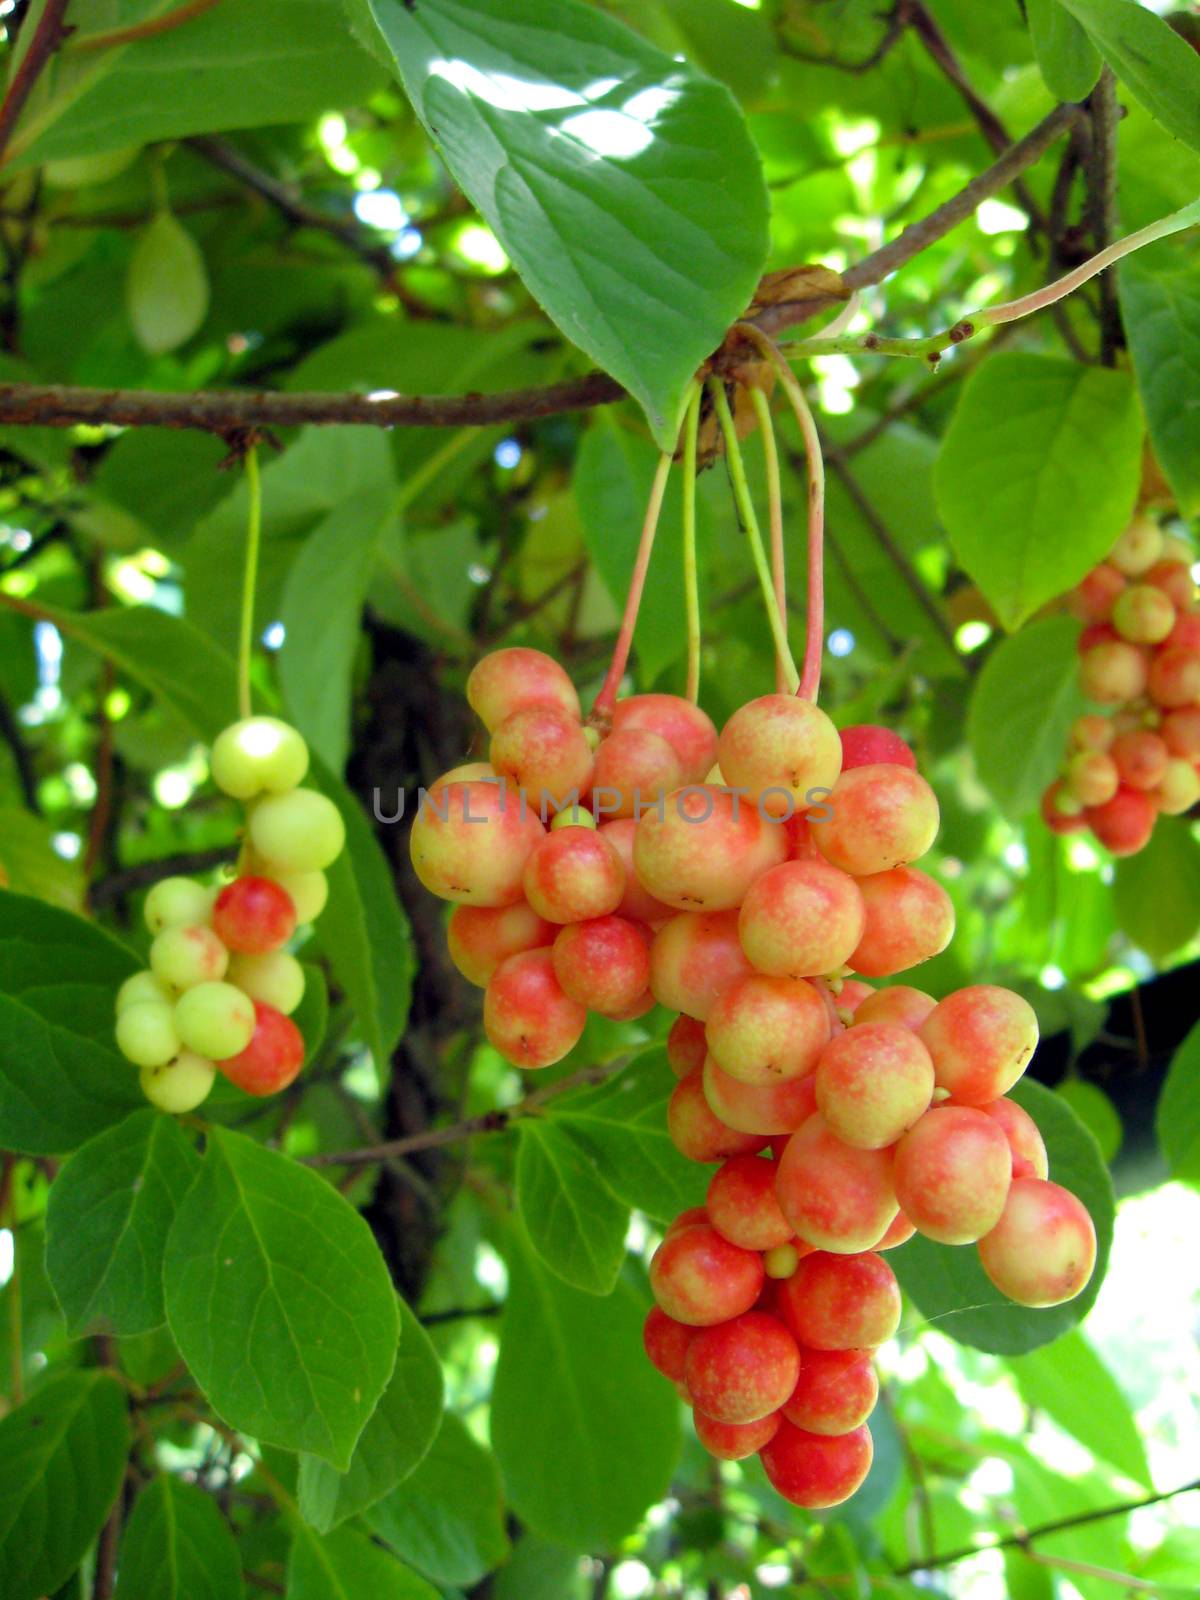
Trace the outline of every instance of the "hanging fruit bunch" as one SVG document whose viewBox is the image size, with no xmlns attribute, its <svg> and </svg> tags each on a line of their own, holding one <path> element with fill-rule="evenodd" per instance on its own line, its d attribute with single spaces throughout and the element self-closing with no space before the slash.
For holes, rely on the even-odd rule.
<svg viewBox="0 0 1200 1600">
<path fill-rule="evenodd" d="M 955 929 L 952 902 L 935 879 L 915 865 L 936 839 L 939 806 L 905 742 L 881 726 L 838 730 L 816 703 L 822 647 L 822 479 L 815 430 L 800 388 L 780 359 L 780 374 L 807 443 L 810 478 L 809 630 L 802 674 L 791 659 L 784 626 L 781 494 L 768 404 L 760 386 L 745 395 L 764 432 L 773 559 L 763 549 L 724 383 L 709 386 L 777 651 L 778 690 L 745 703 L 718 732 L 698 705 L 698 609 L 688 568 L 689 694 L 618 697 L 670 458 L 660 462 L 614 662 L 586 723 L 570 679 L 553 659 L 530 649 L 499 650 L 474 667 L 466 691 L 490 736 L 488 759 L 448 772 L 422 799 L 410 843 L 421 882 L 453 905 L 449 950 L 461 973 L 483 989 L 486 1036 L 513 1065 L 536 1070 L 560 1060 L 580 1039 L 588 1013 L 630 1020 L 657 1003 L 677 1012 L 666 1053 L 678 1080 L 667 1111 L 670 1137 L 686 1158 L 715 1166 L 705 1205 L 675 1219 L 653 1259 L 645 1350 L 692 1407 L 698 1438 L 718 1459 L 759 1454 L 773 1486 L 797 1506 L 836 1505 L 860 1487 L 873 1459 L 868 1421 L 878 1390 L 871 1353 L 898 1328 L 900 1289 L 883 1253 L 919 1232 L 941 1243 L 973 1246 L 995 1287 L 1022 1306 L 1051 1306 L 1078 1295 L 1091 1276 L 1097 1243 L 1089 1214 L 1073 1194 L 1048 1180 L 1046 1151 L 1035 1123 L 1007 1094 L 1026 1068 L 1039 1037 L 1033 1009 L 1017 994 L 991 985 L 968 986 L 939 1001 L 912 986 L 872 987 L 942 952 Z M 684 435 L 685 491 L 694 472 L 699 394 L 692 394 Z M 685 492 L 684 560 L 695 547 Z"/>
<path fill-rule="evenodd" d="M 1164 534 L 1153 520 L 1142 514 L 1131 523 L 1106 558 L 1087 575 L 1067 599 L 1071 609 L 1085 624 L 1079 640 L 1079 683 L 1086 698 L 1101 709 L 1078 717 L 1071 727 L 1063 769 L 1042 797 L 1042 817 L 1056 834 L 1090 831 L 1114 856 L 1134 855 L 1149 843 L 1158 815 L 1180 815 L 1200 802 L 1200 607 L 1192 574 L 1193 552 L 1184 541 Z"/>
</svg>

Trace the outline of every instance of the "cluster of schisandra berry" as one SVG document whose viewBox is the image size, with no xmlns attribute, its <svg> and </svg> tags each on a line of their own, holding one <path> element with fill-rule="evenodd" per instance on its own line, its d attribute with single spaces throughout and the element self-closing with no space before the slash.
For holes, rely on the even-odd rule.
<svg viewBox="0 0 1200 1600">
<path fill-rule="evenodd" d="M 148 969 L 128 978 L 116 996 L 116 1037 L 119 1050 L 139 1068 L 142 1091 L 157 1107 L 177 1114 L 192 1110 L 208 1096 L 218 1071 L 250 1095 L 267 1097 L 292 1083 L 304 1063 L 305 1043 L 291 1017 L 304 995 L 303 967 L 285 948 L 299 926 L 313 922 L 326 903 L 328 887 L 324 871 L 342 851 L 345 835 L 341 814 L 325 795 L 299 786 L 307 771 L 310 755 L 301 734 L 279 719 L 258 715 L 230 725 L 214 741 L 209 766 L 218 788 L 247 805 L 246 837 L 235 878 L 215 887 L 182 876 L 165 879 L 149 890 L 143 913 L 152 936 Z"/>
<path fill-rule="evenodd" d="M 1163 533 L 1149 517 L 1139 516 L 1122 535 L 1105 561 L 1094 568 L 1069 596 L 1068 606 L 1086 624 L 1079 639 L 1079 680 L 1085 696 L 1105 709 L 1078 717 L 1070 730 L 1068 753 L 1061 774 L 1043 794 L 1042 816 L 1054 833 L 1069 834 L 1089 829 L 1114 856 L 1134 855 L 1150 841 L 1158 814 L 1180 815 L 1200 802 L 1200 619 L 1190 546 Z"/>
<path fill-rule="evenodd" d="M 741 707 L 721 732 L 690 702 L 658 693 L 617 701 L 610 734 L 592 746 L 566 673 L 540 652 L 510 649 L 485 658 L 471 675 L 467 695 L 491 732 L 490 761 L 454 770 L 434 785 L 413 824 L 412 857 L 423 883 L 454 905 L 448 936 L 455 965 L 484 990 L 487 1037 L 511 1063 L 529 1068 L 557 1062 L 580 1037 L 588 1012 L 634 1018 L 657 1002 L 677 1012 L 667 1052 L 678 1079 L 667 1114 L 671 1139 L 688 1159 L 719 1164 L 704 1207 L 675 1219 L 653 1261 L 646 1351 L 692 1405 L 699 1439 L 722 1460 L 760 1454 L 771 1482 L 792 1503 L 815 1508 L 844 1501 L 861 1483 L 871 1463 L 872 1350 L 896 1331 L 900 1291 L 880 1252 L 919 1231 L 942 1243 L 977 1243 L 983 1268 L 1000 1291 L 1024 1306 L 1052 1305 L 1080 1293 L 1094 1267 L 1095 1234 L 1084 1206 L 1047 1177 L 1046 1151 L 1033 1121 L 1004 1094 L 1022 1074 L 1037 1042 L 1036 1016 L 1021 997 L 992 985 L 961 989 L 941 1002 L 905 985 L 876 991 L 862 979 L 893 977 L 943 950 L 953 934 L 953 907 L 938 883 L 912 865 L 934 843 L 938 805 L 905 743 L 884 728 L 837 729 L 818 708 L 794 696 L 770 694 Z M 538 800 L 574 791 L 613 818 L 596 827 L 565 806 L 544 826 Z"/>
</svg>

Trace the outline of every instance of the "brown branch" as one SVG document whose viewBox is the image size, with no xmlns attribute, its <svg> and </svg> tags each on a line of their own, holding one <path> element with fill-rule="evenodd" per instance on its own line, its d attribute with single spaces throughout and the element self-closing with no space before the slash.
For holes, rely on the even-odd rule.
<svg viewBox="0 0 1200 1600">
<path fill-rule="evenodd" d="M 177 8 L 165 14 L 107 32 L 74 38 L 67 47 L 69 53 L 100 50 L 119 47 L 171 31 L 214 8 L 222 0 L 187 0 Z"/>
<path fill-rule="evenodd" d="M 1052 1520 L 1023 1531 L 1001 1537 L 986 1544 L 961 1547 L 895 1569 L 895 1576 L 904 1577 L 914 1572 L 952 1565 L 987 1551 L 1017 1548 L 1025 1549 L 1038 1539 L 1165 1502 L 1183 1494 L 1200 1490 L 1200 1477 L 1173 1489 Z"/>
<path fill-rule="evenodd" d="M 1088 101 L 1092 136 L 1087 169 L 1089 222 L 1095 252 L 1100 252 L 1110 244 L 1118 232 L 1116 150 L 1120 110 L 1116 96 L 1116 79 L 1106 63 Z M 1105 366 L 1114 366 L 1122 334 L 1115 273 L 1111 269 L 1098 276 L 1097 285 L 1099 291 L 1100 359 Z"/>
<path fill-rule="evenodd" d="M 89 902 L 94 910 L 113 903 L 130 893 L 152 885 L 168 877 L 200 873 L 234 861 L 239 853 L 236 845 L 184 853 L 139 864 L 111 874 L 97 881 L 89 894 Z"/>
<path fill-rule="evenodd" d="M 64 41 L 67 31 L 63 20 L 70 0 L 47 0 L 28 46 L 12 78 L 0 107 L 0 166 L 4 161 L 7 148 L 21 113 L 50 58 Z"/>
</svg>

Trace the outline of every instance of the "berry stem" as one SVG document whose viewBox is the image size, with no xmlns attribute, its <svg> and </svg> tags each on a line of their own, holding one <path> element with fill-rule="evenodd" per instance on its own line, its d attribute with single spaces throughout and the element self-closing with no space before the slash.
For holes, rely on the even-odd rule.
<svg viewBox="0 0 1200 1600">
<path fill-rule="evenodd" d="M 665 453 L 660 456 L 652 484 L 623 615 L 610 666 L 593 706 L 589 721 L 594 725 L 609 724 L 615 708 L 617 692 L 626 669 L 660 515 L 672 458 L 670 454 Z"/>
<path fill-rule="evenodd" d="M 701 391 L 699 384 L 694 384 L 688 401 L 684 429 L 682 503 L 683 561 L 687 638 L 687 665 L 686 696 L 693 704 L 698 703 L 701 665 L 701 632 L 696 541 L 696 486 L 698 434 Z"/>
<path fill-rule="evenodd" d="M 256 447 L 251 447 L 245 457 L 244 467 L 248 494 L 247 526 L 238 657 L 238 714 L 243 719 L 251 715 L 250 669 L 262 518 L 261 481 Z"/>
<path fill-rule="evenodd" d="M 746 475 L 735 425 L 722 380 L 710 378 L 709 385 L 724 437 L 730 478 L 739 515 L 745 529 L 762 594 L 775 647 L 777 663 L 782 664 L 786 685 L 790 692 L 798 686 L 799 677 L 787 638 L 785 617 L 778 608 L 764 546 Z"/>
<path fill-rule="evenodd" d="M 794 412 L 804 443 L 808 473 L 807 499 L 808 513 L 807 619 L 804 663 L 798 695 L 815 703 L 819 691 L 824 641 L 824 529 L 825 477 L 823 457 L 816 423 L 801 386 L 780 349 L 770 337 L 752 324 L 740 324 L 758 348 L 774 365 Z"/>
<path fill-rule="evenodd" d="M 750 395 L 758 420 L 763 442 L 767 482 L 771 564 L 776 605 L 782 618 L 787 616 L 786 569 L 784 541 L 783 515 L 779 457 L 769 401 L 764 391 L 755 387 L 750 389 Z M 776 661 L 776 691 L 782 693 L 786 687 L 782 662 Z"/>
</svg>

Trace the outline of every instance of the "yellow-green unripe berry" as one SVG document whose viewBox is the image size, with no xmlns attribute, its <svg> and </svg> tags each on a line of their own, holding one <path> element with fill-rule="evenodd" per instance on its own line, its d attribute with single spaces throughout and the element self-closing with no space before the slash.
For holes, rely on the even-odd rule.
<svg viewBox="0 0 1200 1600">
<path fill-rule="evenodd" d="M 345 843 L 345 827 L 338 808 L 325 796 L 309 789 L 297 789 L 290 794 L 267 796 L 255 806 L 249 818 L 249 833 L 254 849 L 272 866 L 287 872 L 307 872 L 327 868 L 340 853 Z"/>
<path fill-rule="evenodd" d="M 197 984 L 222 979 L 227 969 L 229 957 L 227 949 L 213 930 L 204 926 L 168 927 L 156 937 L 150 948 L 150 964 L 153 975 L 163 984 L 174 990 L 186 990 Z"/>
<path fill-rule="evenodd" d="M 144 918 L 150 933 L 157 934 L 170 927 L 207 923 L 211 914 L 213 893 L 211 889 L 189 878 L 177 876 L 162 880 L 149 891 L 144 906 Z"/>
<path fill-rule="evenodd" d="M 268 870 L 263 874 L 279 884 L 288 894 L 292 900 L 295 910 L 297 926 L 314 922 L 324 907 L 328 898 L 328 880 L 321 870 L 291 872 Z"/>
<path fill-rule="evenodd" d="M 763 1253 L 763 1265 L 767 1277 L 777 1279 L 788 1279 L 795 1271 L 800 1259 L 799 1252 L 793 1244 L 788 1243 L 771 1249 Z"/>
<path fill-rule="evenodd" d="M 287 1016 L 295 1010 L 304 994 L 305 976 L 300 963 L 286 951 L 275 951 L 259 955 L 238 955 L 233 958 L 228 974 L 230 981 L 247 994 L 251 999 L 270 1006 Z"/>
<path fill-rule="evenodd" d="M 184 1048 L 173 1060 L 159 1066 L 141 1068 L 139 1081 L 144 1095 L 155 1106 L 163 1111 L 178 1114 L 189 1112 L 201 1104 L 209 1094 L 215 1080 L 216 1070 L 213 1063 Z"/>
<path fill-rule="evenodd" d="M 173 1005 L 175 998 L 151 971 L 140 971 L 124 981 L 118 991 L 116 999 L 116 1010 L 118 1014 L 131 1005 L 146 1002 Z"/>
<path fill-rule="evenodd" d="M 222 731 L 214 742 L 210 757 L 210 769 L 215 784 L 234 799 L 247 800 L 261 793 L 282 794 L 294 789 L 303 779 L 308 769 L 309 755 L 304 739 L 294 728 L 279 719 L 267 716 L 256 716 L 241 720 Z"/>
<path fill-rule="evenodd" d="M 129 1060 L 142 1068 L 163 1065 L 178 1053 L 180 1040 L 170 1004 L 159 1001 L 142 1001 L 126 1006 L 116 1019 L 116 1040 L 119 1050 Z"/>
<path fill-rule="evenodd" d="M 238 1054 L 249 1044 L 255 1029 L 255 1012 L 252 1000 L 238 988 L 228 982 L 203 982 L 186 991 L 176 1004 L 174 1018 L 179 1038 L 188 1049 L 210 1060 L 221 1061 Z"/>
<path fill-rule="evenodd" d="M 576 804 L 563 811 L 558 812 L 549 824 L 551 831 L 559 830 L 567 827 L 576 826 L 594 830 L 598 827 L 594 813 L 581 804 Z"/>
</svg>

